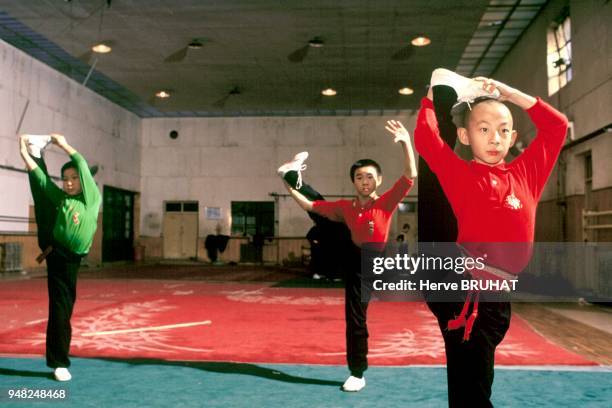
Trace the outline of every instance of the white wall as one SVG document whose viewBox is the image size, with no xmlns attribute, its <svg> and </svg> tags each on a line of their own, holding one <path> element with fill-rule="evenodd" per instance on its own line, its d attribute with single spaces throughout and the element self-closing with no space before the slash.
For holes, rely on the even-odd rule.
<svg viewBox="0 0 612 408">
<path fill-rule="evenodd" d="M 348 175 L 349 166 L 359 158 L 373 158 L 383 166 L 384 181 L 380 191 L 386 190 L 402 172 L 402 152 L 383 128 L 388 116 L 215 118 L 141 119 L 8 44 L 0 40 L 0 164 L 17 169 L 25 168 L 18 153 L 16 129 L 27 98 L 30 102 L 20 133 L 64 133 L 71 144 L 86 157 L 91 164 L 99 164 L 101 169 L 96 178 L 100 186 L 109 185 L 141 193 L 141 235 L 160 236 L 164 200 L 197 200 L 200 204 L 200 237 L 212 232 L 217 222 L 205 220 L 205 206 L 222 207 L 225 232 L 229 232 L 231 201 L 274 201 L 270 193 L 286 193 L 276 172 L 278 166 L 299 151 L 307 150 L 311 153 L 305 178 L 325 195 L 353 195 L 353 188 Z M 0 215 L 26 218 L 32 203 L 26 173 L 0 168 L 0 185 L 3 193 L 11 194 L 10 199 L 0 200 Z M 279 198 L 279 232 L 281 236 L 303 236 L 311 225 L 309 218 L 288 198 Z M 67 159 L 64 153 L 53 147 L 45 155 L 52 176 L 59 176 L 59 168 Z M 27 223 L 0 222 L 0 231 L 27 231 Z M 404 120 L 410 130 L 414 128 L 414 117 L 393 117 Z M 174 129 L 181 133 L 177 140 L 169 139 L 168 132 Z"/>
<path fill-rule="evenodd" d="M 25 168 L 18 151 L 17 126 L 27 100 L 29 99 L 29 107 L 20 130 L 21 133 L 43 133 L 56 132 L 65 134 L 70 144 L 83 154 L 90 164 L 99 164 L 101 169 L 96 178 L 100 186 L 106 184 L 138 192 L 140 185 L 140 118 L 116 105 L 62 74 L 0 40 L 0 164 L 19 169 Z M 28 217 L 28 208 L 32 203 L 26 173 L 0 168 L 0 190 L 4 196 L 0 200 L 0 216 Z M 61 165 L 67 161 L 66 155 L 54 146 L 45 155 L 51 175 L 58 176 Z M 0 223 L 0 231 L 27 231 L 27 223 Z"/>
<path fill-rule="evenodd" d="M 612 123 L 612 24 L 612 3 L 596 0 L 552 0 L 542 11 L 505 58 L 492 76 L 533 95 L 541 96 L 568 116 L 574 123 L 575 135 L 577 139 Z M 570 7 L 573 78 L 567 85 L 558 92 L 548 97 L 546 61 L 546 33 L 551 24 L 567 3 Z M 568 163 L 565 189 L 568 195 L 584 193 L 584 178 L 581 154 L 588 149 L 592 149 L 593 167 L 593 189 L 612 187 L 611 164 L 612 134 L 606 133 L 572 150 L 565 156 Z M 513 110 L 515 117 L 515 126 L 521 134 L 530 139 L 535 135 L 534 129 L 527 116 L 523 113 Z M 553 173 L 542 196 L 542 200 L 549 200 L 556 197 L 556 177 Z"/>
<path fill-rule="evenodd" d="M 593 179 L 592 189 L 597 190 L 612 187 L 612 133 L 607 133 L 578 145 L 570 151 L 571 154 L 566 155 L 567 159 L 567 170 L 566 193 L 568 196 L 585 194 L 585 181 L 584 154 L 590 151 L 593 165 Z"/>
<path fill-rule="evenodd" d="M 160 236 L 164 200 L 197 200 L 200 204 L 200 236 L 212 233 L 217 221 L 205 219 L 204 206 L 221 207 L 224 219 L 222 223 L 225 233 L 229 232 L 232 201 L 274 201 L 270 193 L 287 193 L 275 171 L 278 166 L 298 152 L 305 150 L 310 153 L 304 178 L 324 195 L 351 195 L 354 191 L 348 174 L 351 164 L 358 159 L 368 157 L 376 160 L 382 165 L 384 176 L 380 192 L 389 188 L 402 171 L 403 165 L 401 149 L 392 142 L 392 136 L 384 130 L 384 123 L 392 117 L 374 116 L 356 117 L 275 117 L 229 118 L 143 119 L 142 199 L 141 203 L 142 235 Z M 312 223 L 305 213 L 289 198 L 279 198 L 279 236 L 304 236 Z M 404 120 L 409 130 L 414 128 L 414 118 L 406 116 L 398 118 Z M 173 141 L 169 136 L 170 130 L 177 130 L 180 136 Z"/>
</svg>

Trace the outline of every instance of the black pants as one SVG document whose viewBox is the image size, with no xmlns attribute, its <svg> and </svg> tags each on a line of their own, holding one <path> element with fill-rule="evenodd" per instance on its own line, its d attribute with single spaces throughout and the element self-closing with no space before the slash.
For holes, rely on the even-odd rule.
<svg viewBox="0 0 612 408">
<path fill-rule="evenodd" d="M 367 311 L 371 293 L 364 284 L 362 272 L 362 250 L 351 242 L 351 246 L 348 251 L 347 256 L 349 267 L 347 270 L 345 281 L 345 308 L 347 363 L 352 376 L 358 377 L 362 377 L 364 372 L 368 367 L 367 357 L 368 351 L 368 342 L 369 334 L 367 324 Z"/>
<path fill-rule="evenodd" d="M 448 399 L 449 407 L 492 407 L 490 400 L 494 374 L 495 349 L 503 339 L 509 327 L 511 314 L 511 306 L 507 299 L 508 294 L 481 293 L 478 314 L 469 342 L 463 340 L 464 329 L 448 330 L 447 325 L 449 320 L 454 319 L 460 312 L 464 304 L 466 294 L 461 292 L 430 292 L 425 294 L 428 306 L 437 319 L 444 340 L 447 365 Z M 428 270 L 426 278 L 432 281 L 445 282 L 459 282 L 461 276 L 452 271 L 432 272 Z"/>
<path fill-rule="evenodd" d="M 53 246 L 54 250 L 46 257 L 49 310 L 46 337 L 46 362 L 49 367 L 53 368 L 70 366 L 70 361 L 68 357 L 71 338 L 71 326 L 70 322 L 76 298 L 76 286 L 77 274 L 81 261 L 81 257 L 53 243 L 53 230 L 57 215 L 57 208 L 45 194 L 38 184 L 34 180 L 31 171 L 29 175 L 31 193 L 33 197 L 39 247 L 43 252 L 48 246 Z M 42 158 L 32 157 L 44 173 L 48 175 L 46 164 Z"/>
<path fill-rule="evenodd" d="M 477 318 L 469 341 L 463 342 L 463 330 L 447 331 L 446 326 L 447 322 L 458 314 L 462 304 L 455 304 L 441 303 L 442 308 L 435 311 L 444 338 L 447 364 L 448 398 L 450 407 L 492 407 L 490 400 L 494 374 L 495 349 L 503 339 L 509 327 L 511 310 L 510 302 L 482 302 L 479 307 L 479 314 Z M 429 306 L 433 310 L 437 308 Z"/>
<path fill-rule="evenodd" d="M 309 212 L 309 216 L 321 230 L 321 242 L 327 252 L 331 254 L 326 264 L 331 265 L 339 259 L 344 261 L 340 266 L 344 275 L 345 289 L 346 352 L 348 365 L 351 375 L 361 377 L 368 366 L 367 361 L 368 346 L 367 311 L 369 297 L 366 293 L 362 300 L 362 260 L 361 249 L 352 242 L 348 228 L 345 224 L 332 221 L 315 213 Z M 298 191 L 310 200 L 324 200 L 323 196 L 309 185 L 303 183 Z M 297 172 L 289 172 L 284 176 L 289 185 L 296 188 Z"/>
<path fill-rule="evenodd" d="M 54 246 L 54 250 L 46 257 L 48 274 L 47 278 L 49 302 L 49 313 L 46 336 L 46 365 L 53 368 L 70 366 L 69 353 L 72 332 L 70 320 L 72 315 L 76 297 L 77 274 L 80 266 L 81 257 L 64 249 Z"/>
<path fill-rule="evenodd" d="M 487 302 L 486 299 L 481 299 L 478 316 L 469 341 L 463 342 L 463 330 L 447 331 L 448 321 L 459 315 L 465 301 L 465 294 L 457 293 L 457 299 L 448 298 L 453 294 L 444 293 L 444 299 L 435 299 L 436 294 L 424 293 L 428 306 L 437 319 L 444 340 L 447 362 L 448 400 L 450 407 L 490 407 L 491 390 L 494 377 L 494 363 L 495 349 L 503 339 L 509 327 L 511 315 L 510 303 L 506 301 Z M 420 242 L 454 242 L 457 237 L 457 222 L 437 178 L 423 159 L 419 157 L 419 176 L 418 180 L 419 200 L 418 225 Z M 456 141 L 456 128 L 452 121 L 451 108 L 457 99 L 456 91 L 446 86 L 434 86 L 433 91 L 435 111 L 442 139 L 453 149 Z M 445 280 L 457 278 L 455 272 L 428 275 L 429 280 Z"/>
</svg>

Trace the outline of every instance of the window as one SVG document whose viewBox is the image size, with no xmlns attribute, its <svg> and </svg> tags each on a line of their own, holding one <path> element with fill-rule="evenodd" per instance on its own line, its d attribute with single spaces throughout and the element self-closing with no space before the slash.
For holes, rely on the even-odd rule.
<svg viewBox="0 0 612 408">
<path fill-rule="evenodd" d="M 183 211 L 186 212 L 198 212 L 199 210 L 198 202 L 186 202 L 184 203 L 183 204 Z"/>
<path fill-rule="evenodd" d="M 589 151 L 584 157 L 585 173 L 585 181 L 587 182 L 591 182 L 592 180 L 593 172 L 592 159 L 592 155 Z"/>
<path fill-rule="evenodd" d="M 572 68 L 571 61 L 572 57 L 571 46 L 571 28 L 569 12 L 569 8 L 566 6 L 560 16 L 548 31 L 547 36 L 547 61 L 548 83 L 548 90 L 549 96 L 557 92 L 567 84 L 572 78 Z"/>
<path fill-rule="evenodd" d="M 254 236 L 256 234 L 262 235 L 268 237 L 274 236 L 274 202 L 233 202 L 231 203 L 232 225 L 232 235 Z"/>
<path fill-rule="evenodd" d="M 166 212 L 198 212 L 198 202 L 166 202 L 165 205 Z"/>
<path fill-rule="evenodd" d="M 592 153 L 588 151 L 584 156 L 584 169 L 585 189 L 584 208 L 588 210 L 594 208 L 592 207 L 593 201 L 592 196 L 593 176 L 593 172 Z"/>
<path fill-rule="evenodd" d="M 180 203 L 166 203 L 166 212 L 181 212 L 181 210 L 182 208 Z"/>
</svg>

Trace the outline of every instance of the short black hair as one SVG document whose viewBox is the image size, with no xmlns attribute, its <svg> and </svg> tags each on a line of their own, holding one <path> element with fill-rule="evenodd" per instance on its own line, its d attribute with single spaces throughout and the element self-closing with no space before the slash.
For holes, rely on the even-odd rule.
<svg viewBox="0 0 612 408">
<path fill-rule="evenodd" d="M 353 164 L 350 169 L 350 177 L 352 182 L 354 182 L 354 176 L 357 169 L 368 166 L 372 166 L 376 169 L 379 176 L 383 175 L 382 174 L 382 170 L 380 165 L 375 161 L 371 159 L 361 159 L 353 163 Z"/>
<path fill-rule="evenodd" d="M 486 96 L 476 98 L 473 102 L 467 103 L 468 102 L 463 102 L 453 107 L 451 113 L 453 122 L 455 126 L 460 127 L 467 128 L 469 121 L 471 113 L 475 106 L 481 103 L 488 102 L 496 102 L 506 106 L 504 103 L 492 97 Z"/>
<path fill-rule="evenodd" d="M 64 171 L 70 168 L 72 168 L 76 170 L 78 174 L 78 168 L 75 162 L 71 161 L 68 162 L 66 162 L 61 168 L 61 175 L 63 178 L 64 172 Z"/>
</svg>

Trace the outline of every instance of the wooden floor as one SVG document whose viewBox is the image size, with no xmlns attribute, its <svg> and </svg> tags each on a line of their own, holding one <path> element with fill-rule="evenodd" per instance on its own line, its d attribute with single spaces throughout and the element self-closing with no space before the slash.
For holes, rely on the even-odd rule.
<svg viewBox="0 0 612 408">
<path fill-rule="evenodd" d="M 591 326 L 563 316 L 550 310 L 549 307 L 579 310 L 589 309 L 599 311 L 604 315 L 609 314 L 609 319 L 612 319 L 612 313 L 607 309 L 597 306 L 582 306 L 578 304 L 522 303 L 516 303 L 512 305 L 513 311 L 523 318 L 538 332 L 551 341 L 565 348 L 603 365 L 612 365 L 612 336 L 608 333 Z"/>
</svg>

